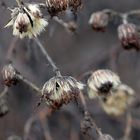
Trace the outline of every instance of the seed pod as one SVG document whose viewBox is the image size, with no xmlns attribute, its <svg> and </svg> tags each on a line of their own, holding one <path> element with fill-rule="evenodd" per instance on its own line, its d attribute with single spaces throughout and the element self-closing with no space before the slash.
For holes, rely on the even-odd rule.
<svg viewBox="0 0 140 140">
<path fill-rule="evenodd" d="M 11 19 L 10 21 L 5 27 L 13 26 L 13 35 L 14 35 L 21 38 L 27 37 L 31 38 L 35 37 L 41 33 L 48 24 L 48 23 L 43 17 L 38 5 L 36 4 L 25 4 L 25 6 L 22 5 L 22 7 L 17 7 L 12 10 L 10 11 L 12 11 L 11 15 Z"/>
<path fill-rule="evenodd" d="M 0 98 L 0 117 L 2 117 L 6 115 L 9 111 L 9 108 L 8 108 L 6 100 L 4 98 Z"/>
<path fill-rule="evenodd" d="M 16 85 L 18 83 L 18 79 L 16 75 L 17 73 L 16 69 L 14 68 L 12 64 L 7 64 L 9 65 L 6 65 L 3 67 L 2 74 L 4 81 L 4 83 L 5 85 L 11 87 L 9 86 Z"/>
<path fill-rule="evenodd" d="M 107 96 L 111 94 L 113 90 L 117 88 L 120 84 L 121 83 L 120 79 L 117 74 L 116 74 L 113 72 L 109 70 L 98 70 L 94 72 L 93 72 L 91 76 L 89 77 L 88 82 L 88 86 L 92 91 L 93 89 L 94 94 L 96 91 L 97 95 L 103 96 Z"/>
<path fill-rule="evenodd" d="M 66 10 L 68 8 L 69 0 L 46 0 L 46 3 L 48 11 L 51 16 L 55 16 L 56 15 L 60 12 L 62 12 Z"/>
<path fill-rule="evenodd" d="M 54 77 L 50 79 L 50 80 L 45 83 L 42 89 L 42 95 L 43 95 L 45 100 L 49 107 L 50 107 L 55 110 L 56 109 L 57 109 L 63 105 L 64 104 L 68 104 L 71 100 L 76 99 L 78 95 L 84 87 L 84 85 L 83 84 L 79 82 L 75 79 L 69 76 L 65 76 L 61 77 Z"/>
<path fill-rule="evenodd" d="M 140 49 L 139 42 L 139 37 L 138 32 L 135 25 L 130 23 L 126 23 L 128 24 L 121 24 L 118 28 L 118 37 L 120 40 L 123 48 L 127 50 L 134 49 L 138 51 Z"/>
<path fill-rule="evenodd" d="M 109 115 L 114 116 L 119 116 L 123 114 L 124 114 L 127 109 L 134 101 L 134 97 L 135 93 L 133 89 L 128 86 L 124 84 L 122 84 L 113 92 L 115 93 L 111 95 L 113 96 L 110 96 L 101 102 L 101 106 L 105 112 Z"/>
<path fill-rule="evenodd" d="M 90 25 L 92 26 L 93 30 L 98 31 L 104 32 L 108 24 L 109 20 L 109 15 L 106 13 L 102 11 L 98 11 L 100 12 L 96 12 L 91 15 L 89 22 Z"/>
<path fill-rule="evenodd" d="M 113 140 L 115 139 L 111 136 L 107 134 L 105 134 L 101 135 L 98 139 L 99 140 Z"/>
</svg>

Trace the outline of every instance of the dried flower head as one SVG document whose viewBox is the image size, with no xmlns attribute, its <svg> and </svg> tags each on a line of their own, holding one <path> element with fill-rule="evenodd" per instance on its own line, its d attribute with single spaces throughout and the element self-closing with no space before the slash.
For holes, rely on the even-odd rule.
<svg viewBox="0 0 140 140">
<path fill-rule="evenodd" d="M 72 8 L 72 11 L 77 11 L 77 9 L 80 5 L 81 7 L 81 0 L 69 0 L 69 7 Z"/>
<path fill-rule="evenodd" d="M 101 135 L 98 139 L 99 140 L 113 140 L 115 139 L 111 136 L 107 134 L 105 134 Z"/>
<path fill-rule="evenodd" d="M 68 8 L 69 0 L 46 0 L 46 4 L 48 11 L 51 16 L 54 16 L 58 14 L 59 12 L 63 12 L 64 11 Z"/>
<path fill-rule="evenodd" d="M 140 49 L 139 42 L 139 37 L 138 32 L 135 25 L 130 23 L 126 23 L 128 24 L 121 24 L 118 28 L 118 36 L 124 49 L 130 50 L 128 49 L 134 49 L 138 51 Z"/>
<path fill-rule="evenodd" d="M 11 19 L 10 21 L 5 27 L 13 26 L 13 35 L 17 36 L 21 38 L 27 37 L 31 38 L 35 37 L 41 33 L 45 28 L 48 24 L 48 23 L 43 17 L 39 7 L 37 4 L 26 4 L 26 5 L 21 7 L 17 7 L 12 10 L 10 11 L 12 11 L 11 15 Z"/>
<path fill-rule="evenodd" d="M 98 70 L 94 72 L 93 72 L 91 76 L 89 77 L 88 82 L 88 86 L 92 91 L 93 89 L 93 93 L 95 93 L 96 91 L 97 95 L 106 96 L 111 94 L 113 90 L 117 88 L 120 84 L 121 82 L 119 76 L 113 72 L 109 70 Z M 90 94 L 92 94 L 91 92 Z"/>
<path fill-rule="evenodd" d="M 51 16 L 55 16 L 60 12 L 66 11 L 66 10 L 70 8 L 71 10 L 75 12 L 76 10 L 77 12 L 77 8 L 81 5 L 81 0 L 46 0 L 46 3 L 48 11 Z"/>
<path fill-rule="evenodd" d="M 111 95 L 113 96 L 110 96 L 104 100 L 101 104 L 102 107 L 105 112 L 109 115 L 115 116 L 119 116 L 123 114 L 127 109 L 127 107 L 131 105 L 133 103 L 134 99 L 134 97 L 135 93 L 133 89 L 126 85 L 122 84 L 118 87 L 118 89 L 114 91 L 115 94 Z"/>
<path fill-rule="evenodd" d="M 4 84 L 7 86 L 16 85 L 18 83 L 18 79 L 16 75 L 17 73 L 16 69 L 14 68 L 12 64 L 7 64 L 9 65 L 6 65 L 3 67 L 2 74 L 4 80 Z"/>
<path fill-rule="evenodd" d="M 0 117 L 2 117 L 8 113 L 9 112 L 9 108 L 8 108 L 6 100 L 4 98 L 0 98 Z"/>
<path fill-rule="evenodd" d="M 109 20 L 109 15 L 106 13 L 102 11 L 98 11 L 100 12 L 96 12 L 91 15 L 89 22 L 90 25 L 92 26 L 93 30 L 98 31 L 100 31 L 104 32 L 108 24 Z"/>
<path fill-rule="evenodd" d="M 61 76 L 59 77 L 54 77 L 52 78 L 44 84 L 42 91 L 42 95 L 44 96 L 43 98 L 45 99 L 47 104 L 53 109 L 55 110 L 56 109 L 60 107 L 64 104 L 67 104 L 72 100 L 77 98 L 78 94 L 84 87 L 84 85 L 72 77 L 68 76 Z"/>
</svg>

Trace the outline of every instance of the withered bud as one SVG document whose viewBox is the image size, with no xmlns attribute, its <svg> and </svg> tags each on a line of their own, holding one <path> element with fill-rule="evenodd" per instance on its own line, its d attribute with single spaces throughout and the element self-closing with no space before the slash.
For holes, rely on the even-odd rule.
<svg viewBox="0 0 140 140">
<path fill-rule="evenodd" d="M 111 116 L 119 116 L 125 113 L 127 109 L 135 100 L 134 95 L 135 95 L 135 91 L 130 87 L 124 84 L 122 84 L 113 92 L 115 93 L 111 96 L 110 96 L 104 100 L 103 101 L 101 104 L 101 106 L 106 113 Z"/>
<path fill-rule="evenodd" d="M 105 70 L 107 69 L 103 70 L 98 70 L 92 73 L 93 74 L 89 77 L 88 82 L 88 86 L 92 91 L 93 89 L 94 94 L 96 91 L 97 95 L 106 96 L 111 95 L 113 90 L 114 90 L 119 86 L 121 82 L 119 76 L 113 72 L 109 70 Z"/>
<path fill-rule="evenodd" d="M 109 15 L 106 13 L 102 11 L 98 11 L 98 12 L 93 13 L 90 18 L 89 23 L 92 27 L 94 29 L 92 30 L 104 32 L 105 31 L 109 21 Z"/>
<path fill-rule="evenodd" d="M 127 50 L 134 49 L 138 51 L 139 49 L 140 51 L 139 41 L 139 37 L 138 32 L 135 25 L 130 23 L 126 23 L 128 24 L 121 24 L 118 28 L 118 36 L 121 42 L 123 48 Z"/>
<path fill-rule="evenodd" d="M 101 135 L 98 139 L 99 140 L 113 140 L 115 139 L 111 136 L 107 134 L 105 134 Z"/>
<path fill-rule="evenodd" d="M 50 80 L 45 83 L 42 89 L 42 93 L 43 97 L 44 98 L 46 102 L 49 107 L 55 110 L 62 106 L 63 104 L 67 104 L 72 100 L 76 99 L 78 95 L 84 87 L 84 85 L 72 77 L 68 76 L 63 76 L 59 77 L 54 77 L 50 79 Z"/>
<path fill-rule="evenodd" d="M 18 79 L 16 75 L 17 73 L 16 69 L 14 68 L 12 64 L 7 64 L 9 65 L 6 65 L 3 67 L 2 74 L 4 82 L 5 85 L 11 87 L 9 86 L 16 85 L 18 83 Z"/>
<path fill-rule="evenodd" d="M 46 3 L 48 11 L 51 16 L 55 16 L 56 15 L 60 12 L 62 12 L 66 10 L 68 8 L 69 0 L 46 0 Z"/>
<path fill-rule="evenodd" d="M 6 100 L 4 98 L 0 98 L 0 117 L 2 117 L 6 115 L 9 111 L 9 108 L 8 108 Z"/>
</svg>

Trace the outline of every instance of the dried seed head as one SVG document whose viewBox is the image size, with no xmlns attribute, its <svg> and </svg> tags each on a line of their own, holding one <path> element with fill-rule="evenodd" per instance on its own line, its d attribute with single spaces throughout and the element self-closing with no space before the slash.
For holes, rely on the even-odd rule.
<svg viewBox="0 0 140 140">
<path fill-rule="evenodd" d="M 65 76 L 61 77 L 54 77 L 52 78 L 44 84 L 42 91 L 42 96 L 43 94 L 45 101 L 46 99 L 46 102 L 51 108 L 55 110 L 56 109 L 60 107 L 64 104 L 68 104 L 71 100 L 76 99 L 76 98 L 80 92 L 84 87 L 84 85 L 83 84 L 79 82 L 75 79 L 69 76 Z"/>
<path fill-rule="evenodd" d="M 134 49 L 138 51 L 140 49 L 139 42 L 139 37 L 138 32 L 135 25 L 133 24 L 128 23 L 126 24 L 121 24 L 118 28 L 118 36 L 124 49 L 130 50 L 128 49 Z"/>
<path fill-rule="evenodd" d="M 46 3 L 48 11 L 51 16 L 55 16 L 60 12 L 66 11 L 69 7 L 72 11 L 75 11 L 73 12 L 77 11 L 77 9 L 81 4 L 81 0 L 46 0 Z"/>
<path fill-rule="evenodd" d="M 66 10 L 68 8 L 69 0 L 46 0 L 46 3 L 48 11 L 51 16 L 55 16 L 56 15 L 60 12 L 62 12 Z"/>
<path fill-rule="evenodd" d="M 119 86 L 121 82 L 119 77 L 118 76 L 118 75 L 113 72 L 109 70 L 98 70 L 94 72 L 93 73 L 89 78 L 88 81 L 88 86 L 92 91 L 93 89 L 94 94 L 95 92 L 99 95 L 104 96 L 110 95 L 114 89 L 115 89 Z"/>
<path fill-rule="evenodd" d="M 48 24 L 48 23 L 42 16 L 42 14 L 40 10 L 38 5 L 36 4 L 26 4 L 26 6 L 22 6 L 21 8 L 17 7 L 14 9 L 10 11 L 12 11 L 11 15 L 11 19 L 10 21 L 5 27 L 13 26 L 13 35 L 17 36 L 21 38 L 28 37 L 30 38 L 35 37 L 41 33 Z"/>
<path fill-rule="evenodd" d="M 77 11 L 77 9 L 80 5 L 81 7 L 81 0 L 69 0 L 69 7 L 72 8 L 72 11 Z"/>
<path fill-rule="evenodd" d="M 18 81 L 18 79 L 16 75 L 17 73 L 16 69 L 14 68 L 12 64 L 7 64 L 9 65 L 6 65 L 3 67 L 2 74 L 4 80 L 4 84 L 7 86 L 16 85 Z"/>
<path fill-rule="evenodd" d="M 134 97 L 135 93 L 133 89 L 126 85 L 122 84 L 114 91 L 115 94 L 111 95 L 113 96 L 110 96 L 104 100 L 101 104 L 101 105 L 103 109 L 108 115 L 115 116 L 119 116 L 123 114 L 124 114 L 127 109 L 127 107 L 131 105 L 134 101 Z"/>
<path fill-rule="evenodd" d="M 6 100 L 4 98 L 0 98 L 0 117 L 2 117 L 8 113 L 9 112 L 9 108 L 8 108 Z"/>
<path fill-rule="evenodd" d="M 108 24 L 109 20 L 109 15 L 107 13 L 100 11 L 98 12 L 96 12 L 91 15 L 89 22 L 90 25 L 92 26 L 93 30 L 97 31 L 101 31 L 104 32 Z"/>
<path fill-rule="evenodd" d="M 107 134 L 105 134 L 101 135 L 98 139 L 99 140 L 113 140 L 115 139 L 111 136 Z"/>
</svg>

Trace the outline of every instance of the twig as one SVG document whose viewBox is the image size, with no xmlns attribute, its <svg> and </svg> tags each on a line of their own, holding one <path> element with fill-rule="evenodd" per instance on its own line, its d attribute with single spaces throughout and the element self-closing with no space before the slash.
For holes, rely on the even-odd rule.
<svg viewBox="0 0 140 140">
<path fill-rule="evenodd" d="M 40 49 L 44 55 L 46 59 L 50 64 L 52 66 L 53 70 L 57 76 L 61 76 L 61 74 L 58 67 L 56 66 L 52 59 L 47 52 L 42 44 L 38 38 L 34 38 L 34 39 L 38 45 Z"/>
<path fill-rule="evenodd" d="M 17 78 L 24 82 L 25 83 L 39 94 L 41 94 L 41 90 L 34 84 L 28 80 L 20 74 L 16 74 Z"/>
</svg>

